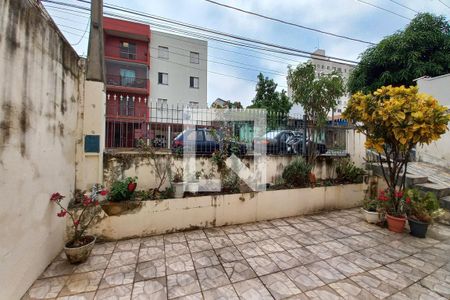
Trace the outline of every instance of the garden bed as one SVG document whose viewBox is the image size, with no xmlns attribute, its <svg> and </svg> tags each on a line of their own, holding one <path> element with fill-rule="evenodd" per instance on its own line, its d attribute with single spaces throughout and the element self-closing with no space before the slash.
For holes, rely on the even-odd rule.
<svg viewBox="0 0 450 300">
<path fill-rule="evenodd" d="M 96 224 L 90 229 L 90 233 L 96 235 L 99 239 L 111 240 L 153 235 L 166 233 L 196 228 L 201 228 L 237 224 L 308 214 L 326 210 L 350 208 L 360 206 L 367 186 L 363 184 L 345 184 L 347 185 L 328 186 L 309 188 L 288 189 L 248 193 L 213 195 L 151 201 L 142 201 L 139 207 L 121 215 L 108 216 L 104 213 Z"/>
</svg>

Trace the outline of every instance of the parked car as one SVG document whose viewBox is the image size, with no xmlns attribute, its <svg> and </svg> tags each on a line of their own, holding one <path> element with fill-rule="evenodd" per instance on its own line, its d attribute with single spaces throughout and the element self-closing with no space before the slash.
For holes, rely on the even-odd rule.
<svg viewBox="0 0 450 300">
<path fill-rule="evenodd" d="M 224 147 L 228 147 L 229 154 L 234 153 L 237 155 L 245 155 L 247 152 L 247 148 L 245 144 L 236 142 L 232 142 L 226 146 L 224 141 L 223 136 L 220 132 L 214 132 L 210 129 L 202 128 L 195 129 L 189 129 L 182 132 L 176 137 L 174 139 L 172 145 L 172 153 L 178 153 L 186 151 L 193 152 L 195 149 L 195 153 L 200 154 L 208 155 Z"/>
<path fill-rule="evenodd" d="M 262 136 L 254 139 L 254 147 L 257 149 L 263 145 L 266 145 L 266 154 L 302 154 L 303 140 L 303 133 L 299 131 L 283 130 L 273 130 L 268 132 Z M 324 154 L 327 150 L 326 145 L 322 143 L 313 143 L 317 146 L 313 148 L 315 148 L 319 154 Z M 307 139 L 306 144 L 308 150 L 308 145 L 312 142 Z"/>
</svg>

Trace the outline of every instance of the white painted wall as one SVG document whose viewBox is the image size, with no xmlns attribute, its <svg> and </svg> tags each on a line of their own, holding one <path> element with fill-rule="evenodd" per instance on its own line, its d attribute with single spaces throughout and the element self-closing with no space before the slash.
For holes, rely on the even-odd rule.
<svg viewBox="0 0 450 300">
<path fill-rule="evenodd" d="M 50 193 L 57 191 L 70 197 L 75 185 L 75 149 L 78 106 L 83 93 L 83 77 L 76 53 L 65 40 L 35 0 L 5 0 L 0 3 L 0 119 L 0 299 L 19 299 L 34 281 L 61 250 L 64 242 L 65 220 L 56 217 L 57 208 L 49 200 Z"/>
<path fill-rule="evenodd" d="M 419 160 L 432 163 L 438 164 L 442 166 L 450 167 L 450 134 L 448 131 L 446 134 L 442 135 L 440 139 L 428 145 L 418 146 L 416 154 Z M 438 100 L 440 104 L 450 108 L 450 74 L 430 78 L 425 77 L 417 79 L 417 85 L 419 89 L 419 92 L 429 94 Z"/>
<path fill-rule="evenodd" d="M 156 102 L 158 98 L 167 99 L 168 105 L 188 105 L 192 101 L 198 102 L 200 107 L 205 108 L 207 105 L 207 42 L 205 41 L 162 32 L 156 31 L 152 31 L 150 45 L 151 60 L 150 65 L 150 97 L 152 102 Z M 158 46 L 169 47 L 169 58 L 166 59 L 158 57 Z M 158 72 L 168 73 L 168 85 L 164 85 L 158 84 Z M 189 84 L 190 76 L 199 77 L 199 89 L 190 88 Z M 192 51 L 200 54 L 199 64 L 190 63 L 190 53 Z"/>
</svg>

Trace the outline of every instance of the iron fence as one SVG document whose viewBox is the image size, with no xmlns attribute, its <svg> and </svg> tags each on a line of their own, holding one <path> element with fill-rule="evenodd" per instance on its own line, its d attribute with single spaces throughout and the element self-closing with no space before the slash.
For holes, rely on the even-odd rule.
<svg viewBox="0 0 450 300">
<path fill-rule="evenodd" d="M 257 132 L 254 122 L 249 120 L 259 119 L 260 110 L 244 109 L 237 109 L 225 110 L 231 112 L 245 112 L 248 120 L 222 120 L 217 118 L 217 109 L 200 109 L 196 106 L 170 105 L 163 103 L 148 102 L 148 108 L 149 116 L 146 121 L 138 120 L 132 120 L 108 121 L 106 131 L 108 148 L 135 148 L 138 140 L 142 140 L 161 151 L 173 151 L 180 147 L 187 146 L 175 141 L 182 138 L 181 134 L 189 123 L 190 131 L 200 131 L 195 140 L 200 144 L 196 146 L 197 151 L 204 154 L 209 154 L 218 148 L 225 136 L 229 137 L 234 145 L 239 145 L 240 149 L 245 146 L 245 153 L 251 153 L 256 147 L 264 145 L 268 155 L 299 155 L 306 154 L 305 149 L 311 149 L 323 155 L 343 155 L 347 154 L 348 131 L 353 129 L 345 120 L 329 121 L 320 131 L 312 135 L 313 124 L 306 122 L 302 115 L 267 112 L 265 116 L 266 120 L 265 132 Z M 186 134 L 185 139 L 189 139 Z"/>
</svg>

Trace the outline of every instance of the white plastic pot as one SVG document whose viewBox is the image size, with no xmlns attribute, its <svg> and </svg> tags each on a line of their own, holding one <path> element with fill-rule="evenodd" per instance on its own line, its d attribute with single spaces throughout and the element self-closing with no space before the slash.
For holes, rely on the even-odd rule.
<svg viewBox="0 0 450 300">
<path fill-rule="evenodd" d="M 381 215 L 377 212 L 368 211 L 362 208 L 363 214 L 367 222 L 370 223 L 375 224 L 380 222 L 381 221 L 380 216 Z"/>
</svg>

